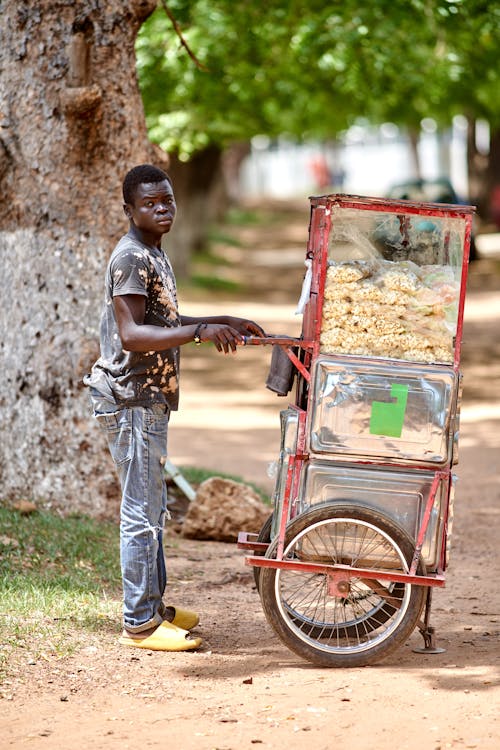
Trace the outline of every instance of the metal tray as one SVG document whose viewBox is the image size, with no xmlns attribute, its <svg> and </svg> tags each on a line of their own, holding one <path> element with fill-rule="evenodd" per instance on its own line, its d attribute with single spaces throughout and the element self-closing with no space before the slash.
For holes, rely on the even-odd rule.
<svg viewBox="0 0 500 750">
<path fill-rule="evenodd" d="M 441 467 L 452 462 L 453 442 L 457 440 L 458 425 L 457 406 L 459 377 L 452 367 L 355 358 L 356 357 L 319 356 L 313 368 L 308 416 L 308 449 L 311 453 L 334 455 L 341 460 L 371 460 L 377 462 Z"/>
<path fill-rule="evenodd" d="M 409 534 L 412 539 L 416 540 L 434 477 L 433 471 L 403 471 L 375 469 L 329 462 L 309 461 L 302 478 L 298 511 L 302 513 L 317 503 L 337 503 L 341 501 L 360 503 L 379 510 L 397 522 Z M 439 485 L 434 502 L 422 550 L 422 556 L 429 572 L 435 571 L 441 558 L 441 549 L 443 537 L 443 528 L 447 515 L 450 482 L 444 479 Z M 454 483 L 453 476 L 450 484 Z"/>
</svg>

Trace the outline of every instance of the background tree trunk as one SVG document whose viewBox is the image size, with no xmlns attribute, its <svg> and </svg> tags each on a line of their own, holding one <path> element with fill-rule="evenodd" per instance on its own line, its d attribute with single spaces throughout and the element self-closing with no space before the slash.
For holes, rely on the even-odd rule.
<svg viewBox="0 0 500 750">
<path fill-rule="evenodd" d="M 487 220 L 487 215 L 488 191 L 485 180 L 485 176 L 488 166 L 488 156 L 478 151 L 476 140 L 476 120 L 470 116 L 467 120 L 467 163 L 468 185 L 468 200 L 477 207 L 479 215 L 482 219 Z"/>
<path fill-rule="evenodd" d="M 134 164 L 149 160 L 166 168 L 165 155 L 152 150 L 147 137 L 143 108 L 136 80 L 134 43 L 140 25 L 156 6 L 155 0 L 0 0 L 0 239 L 2 254 L 0 274 L 3 302 L 0 311 L 0 407 L 3 438 L 0 442 L 1 499 L 31 498 L 45 506 L 95 514 L 107 513 L 118 500 L 116 482 L 104 442 L 90 415 L 88 397 L 81 381 L 98 354 L 98 325 L 103 292 L 103 276 L 108 255 L 127 226 L 122 212 L 121 183 L 124 173 Z"/>
<path fill-rule="evenodd" d="M 491 132 L 490 139 L 490 146 L 488 164 L 485 177 L 485 210 L 487 219 L 493 223 L 496 230 L 500 230 L 500 129 L 496 129 Z"/>
<path fill-rule="evenodd" d="M 172 180 L 177 204 L 177 215 L 172 229 L 165 239 L 165 246 L 172 261 L 178 278 L 187 277 L 189 270 L 192 253 L 202 249 L 207 240 L 209 224 L 216 215 L 220 194 L 224 190 L 221 163 L 222 152 L 219 147 L 212 145 L 198 152 L 187 162 L 180 161 L 175 154 L 170 154 L 170 164 L 168 172 Z"/>
<path fill-rule="evenodd" d="M 410 160 L 413 169 L 414 179 L 420 180 L 422 177 L 420 160 L 419 149 L 420 132 L 414 128 L 410 128 L 408 132 L 410 156 Z"/>
<path fill-rule="evenodd" d="M 500 229 L 500 129 L 493 129 L 490 134 L 489 151 L 485 153 L 478 150 L 476 142 L 476 121 L 472 118 L 468 118 L 467 155 L 467 162 L 469 182 L 469 199 L 471 203 L 477 206 L 479 218 L 487 224 L 491 222 Z"/>
</svg>

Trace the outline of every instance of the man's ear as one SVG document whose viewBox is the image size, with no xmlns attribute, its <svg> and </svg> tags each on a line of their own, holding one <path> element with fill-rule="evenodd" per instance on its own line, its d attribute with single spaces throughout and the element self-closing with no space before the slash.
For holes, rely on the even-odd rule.
<svg viewBox="0 0 500 750">
<path fill-rule="evenodd" d="M 128 219 L 131 219 L 131 209 L 129 204 L 128 203 L 124 203 L 123 205 L 123 209 L 125 214 Z"/>
</svg>

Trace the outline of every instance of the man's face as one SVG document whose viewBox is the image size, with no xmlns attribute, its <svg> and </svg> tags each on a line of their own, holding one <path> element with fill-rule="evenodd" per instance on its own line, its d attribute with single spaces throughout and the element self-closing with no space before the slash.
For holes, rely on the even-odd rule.
<svg viewBox="0 0 500 750">
<path fill-rule="evenodd" d="M 172 187 L 167 180 L 156 183 L 143 183 L 138 185 L 133 203 L 124 205 L 126 215 L 134 225 L 146 235 L 158 237 L 170 231 L 176 212 L 176 205 Z"/>
</svg>

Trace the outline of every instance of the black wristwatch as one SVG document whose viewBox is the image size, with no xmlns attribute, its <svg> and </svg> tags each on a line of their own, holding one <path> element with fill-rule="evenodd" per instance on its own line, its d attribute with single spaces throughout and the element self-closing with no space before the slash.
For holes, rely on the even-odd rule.
<svg viewBox="0 0 500 750">
<path fill-rule="evenodd" d="M 201 340 L 200 333 L 202 329 L 207 327 L 207 323 L 202 322 L 197 325 L 197 326 L 194 333 L 193 340 L 196 345 L 200 345 L 201 344 Z"/>
</svg>

